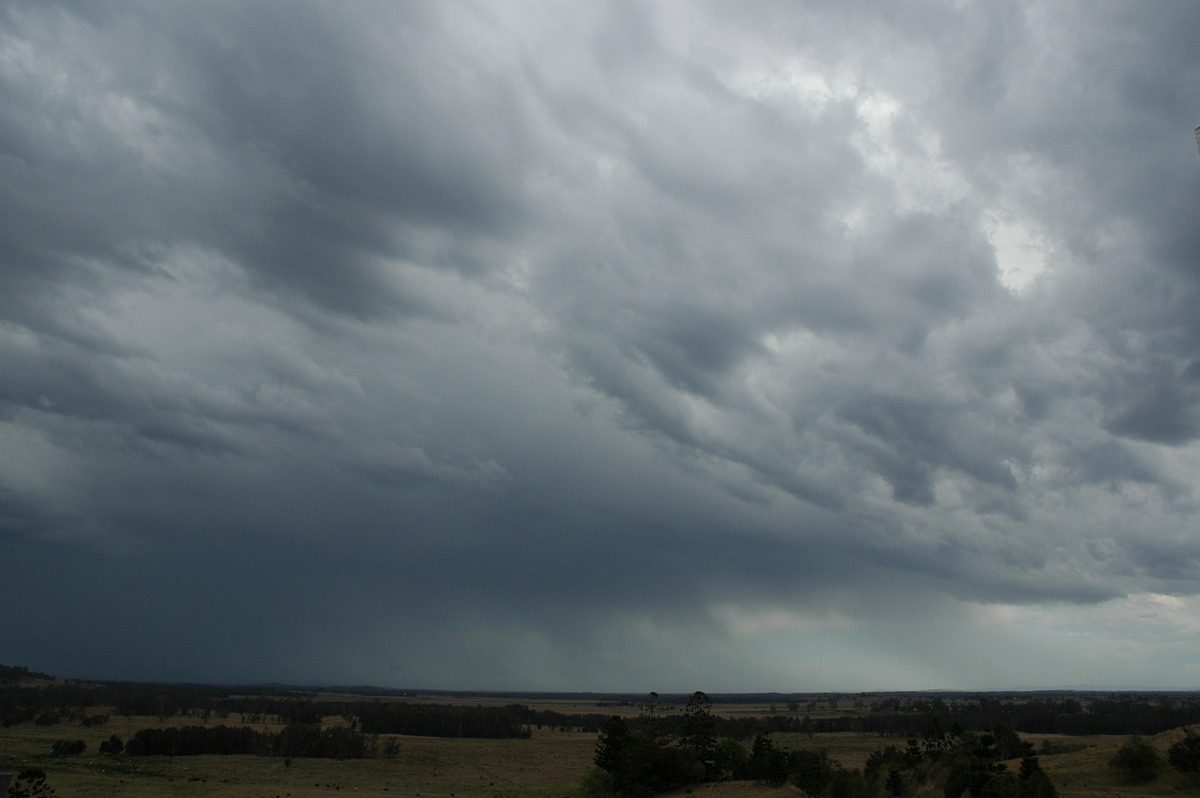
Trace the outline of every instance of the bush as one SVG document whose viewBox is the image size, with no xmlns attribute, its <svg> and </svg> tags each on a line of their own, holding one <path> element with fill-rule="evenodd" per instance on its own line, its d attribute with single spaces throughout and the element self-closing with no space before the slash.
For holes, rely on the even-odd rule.
<svg viewBox="0 0 1200 798">
<path fill-rule="evenodd" d="M 52 752 L 54 756 L 76 756 L 83 753 L 86 748 L 86 743 L 81 740 L 72 741 L 60 740 L 53 743 L 52 748 Z"/>
<path fill-rule="evenodd" d="M 994 774 L 984 783 L 980 792 L 980 798 L 1019 798 L 1020 783 L 1016 775 L 1006 771 L 1002 771 Z"/>
<path fill-rule="evenodd" d="M 1168 750 L 1167 754 L 1169 763 L 1176 769 L 1185 773 L 1200 774 L 1200 735 L 1196 735 L 1189 729 L 1185 728 L 1185 739 L 1172 745 Z"/>
<path fill-rule="evenodd" d="M 121 753 L 124 748 L 124 744 L 120 737 L 114 734 L 106 741 L 102 741 L 99 746 L 99 750 L 101 754 L 112 755 L 114 756 Z"/>
<path fill-rule="evenodd" d="M 611 798 L 618 794 L 613 774 L 598 767 L 591 770 L 584 778 L 581 785 L 581 794 L 586 798 Z"/>
<path fill-rule="evenodd" d="M 1110 765 L 1126 779 L 1131 782 L 1140 783 L 1150 781 L 1157 777 L 1157 769 L 1160 763 L 1161 759 L 1157 751 L 1143 738 L 1135 735 L 1124 744 L 1110 761 Z"/>
<path fill-rule="evenodd" d="M 47 784 L 45 771 L 39 768 L 30 768 L 20 772 L 9 788 L 8 798 L 43 798 L 47 796 L 54 796 L 55 790 Z"/>
</svg>

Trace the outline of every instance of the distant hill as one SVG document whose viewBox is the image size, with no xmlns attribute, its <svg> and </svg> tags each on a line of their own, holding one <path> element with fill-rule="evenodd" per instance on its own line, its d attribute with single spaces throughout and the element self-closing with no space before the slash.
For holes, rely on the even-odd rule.
<svg viewBox="0 0 1200 798">
<path fill-rule="evenodd" d="M 39 672 L 31 671 L 26 666 L 9 666 L 0 664 L 0 684 L 18 684 L 30 681 L 57 681 L 56 677 Z"/>
</svg>

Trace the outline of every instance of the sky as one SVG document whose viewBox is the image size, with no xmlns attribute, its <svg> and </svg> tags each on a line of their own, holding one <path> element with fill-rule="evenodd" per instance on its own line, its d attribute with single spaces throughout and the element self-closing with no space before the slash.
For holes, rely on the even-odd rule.
<svg viewBox="0 0 1200 798">
<path fill-rule="evenodd" d="M 1190 0 L 957 3 L 943 0 L 767 2 L 64 2 L 11 0 L 0 15 L 0 661 L 71 678 L 504 690 L 777 692 L 1054 687 L 1200 689 L 1200 152 L 1199 4 Z"/>
</svg>

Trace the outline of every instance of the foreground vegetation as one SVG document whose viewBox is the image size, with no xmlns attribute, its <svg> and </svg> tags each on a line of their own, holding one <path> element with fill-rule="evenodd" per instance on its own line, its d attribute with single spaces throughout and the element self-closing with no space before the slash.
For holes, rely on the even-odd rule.
<svg viewBox="0 0 1200 798">
<path fill-rule="evenodd" d="M 17 785 L 27 794 L 147 796 L 323 796 L 339 793 L 420 798 L 479 798 L 561 796 L 628 798 L 663 792 L 717 798 L 904 795 L 937 798 L 1012 796 L 1174 796 L 1200 792 L 1194 764 L 1200 760 L 1200 739 L 1182 727 L 1200 720 L 1195 694 L 855 696 L 607 696 L 332 695 L 308 691 L 154 685 L 81 685 L 27 673 L 0 690 L 0 770 L 28 776 Z M 1004 719 L 1056 728 L 1047 707 L 1065 708 L 1068 723 L 1113 727 L 1122 713 L 1128 723 L 1116 734 L 1072 735 L 1011 726 Z M 420 735 L 392 732 L 416 718 L 429 733 Z M 958 720 L 982 714 L 989 724 L 967 727 Z M 1182 716 L 1173 729 L 1155 725 Z"/>
</svg>

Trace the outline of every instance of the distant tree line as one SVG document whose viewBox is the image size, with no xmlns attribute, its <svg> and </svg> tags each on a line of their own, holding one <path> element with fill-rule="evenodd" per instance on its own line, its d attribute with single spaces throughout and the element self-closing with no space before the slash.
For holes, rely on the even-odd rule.
<svg viewBox="0 0 1200 798">
<path fill-rule="evenodd" d="M 6 683 L 17 682 L 30 679 L 34 679 L 53 680 L 53 677 L 46 674 L 30 670 L 24 666 L 8 666 L 0 664 L 0 683 Z"/>
<path fill-rule="evenodd" d="M 775 786 L 790 783 L 810 798 L 855 798 L 880 795 L 897 796 L 919 790 L 923 795 L 940 793 L 946 798 L 1057 798 L 1057 792 L 1029 745 L 1002 723 L 983 733 L 944 730 L 934 722 L 923 737 L 911 737 L 903 750 L 892 744 L 871 754 L 863 769 L 847 769 L 820 750 L 787 750 L 776 746 L 767 732 L 756 735 L 749 751 L 740 741 L 716 736 L 717 723 L 706 695 L 697 691 L 683 714 L 682 735 L 665 734 L 663 720 L 656 712 L 653 693 L 640 717 L 631 721 L 611 715 L 598 736 L 593 769 L 583 778 L 582 791 L 589 798 L 648 798 L 654 794 L 704 782 L 730 780 L 753 780 Z M 1009 771 L 1003 760 L 1021 758 L 1020 771 Z"/>
<path fill-rule="evenodd" d="M 117 716 L 193 717 L 202 723 L 230 718 L 246 723 L 312 724 L 329 715 L 358 719 L 369 732 L 458 737 L 525 737 L 533 727 L 560 728 L 598 733 L 610 717 L 610 713 L 562 713 L 515 703 L 505 707 L 472 707 L 368 698 L 328 699 L 311 692 L 282 687 L 181 685 L 126 683 L 67 683 L 35 687 L 0 686 L 0 725 L 76 723 L 102 725 L 107 718 L 93 707 L 110 707 Z M 1021 733 L 1094 734 L 1155 734 L 1170 728 L 1200 724 L 1200 695 L 1193 693 L 1080 693 L 1056 694 L 1037 693 L 905 695 L 900 694 L 817 697 L 804 702 L 769 693 L 786 711 L 765 716 L 713 717 L 714 733 L 721 737 L 751 741 L 756 735 L 777 732 L 825 733 L 856 731 L 904 738 L 936 720 L 945 727 L 990 728 L 999 722 Z M 661 703 L 657 722 L 665 735 L 682 736 L 686 713 L 680 711 L 683 698 Z M 597 705 L 629 704 L 624 698 Z M 5 673 L 29 671 L 1 666 Z"/>
<path fill-rule="evenodd" d="M 528 715 L 523 706 L 499 707 L 465 707 L 428 704 L 377 703 L 370 705 L 357 707 L 357 721 L 363 731 L 372 734 L 396 734 L 440 737 L 499 738 L 529 738 L 532 732 L 526 722 Z"/>
<path fill-rule="evenodd" d="M 884 704 L 874 704 L 871 713 L 860 718 L 838 718 L 837 731 L 859 730 L 903 737 L 914 729 L 924 729 L 935 719 L 946 727 L 956 723 L 963 728 L 982 729 L 1001 723 L 1021 733 L 1080 735 L 1105 734 L 1153 734 L 1200 721 L 1200 695 L 1127 695 L 1090 696 L 1085 703 L 1075 698 L 1034 697 L 1005 700 L 986 698 L 955 702 L 928 702 L 908 710 L 895 711 Z"/>
<path fill-rule="evenodd" d="M 260 731 L 247 727 L 232 727 L 220 725 L 214 727 L 192 726 L 144 729 L 137 732 L 123 747 L 128 756 L 167 756 L 251 754 L 305 758 L 312 757 L 345 759 L 366 757 L 370 752 L 370 742 L 364 734 L 346 727 L 323 728 L 314 724 L 294 724 L 278 732 Z"/>
</svg>

